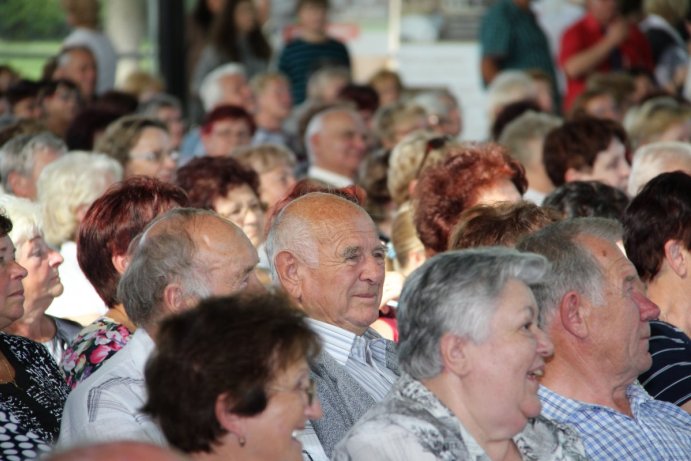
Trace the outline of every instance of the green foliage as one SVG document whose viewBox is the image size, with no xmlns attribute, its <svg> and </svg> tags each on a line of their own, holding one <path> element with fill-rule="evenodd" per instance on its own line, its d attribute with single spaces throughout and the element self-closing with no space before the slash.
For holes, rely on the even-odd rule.
<svg viewBox="0 0 691 461">
<path fill-rule="evenodd" d="M 58 0 L 0 0 L 0 38 L 7 40 L 36 40 L 56 38 L 61 38 L 67 35 L 68 31 L 63 12 Z"/>
</svg>

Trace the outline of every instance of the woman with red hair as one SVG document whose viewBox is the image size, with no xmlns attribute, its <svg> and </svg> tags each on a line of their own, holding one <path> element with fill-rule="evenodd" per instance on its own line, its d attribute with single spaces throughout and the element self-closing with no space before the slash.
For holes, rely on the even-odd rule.
<svg viewBox="0 0 691 461">
<path fill-rule="evenodd" d="M 527 188 L 524 168 L 517 161 L 511 158 L 505 148 L 495 143 L 479 143 L 477 144 L 463 144 L 449 148 L 446 159 L 439 165 L 424 170 L 416 187 L 414 203 L 414 220 L 417 231 L 428 256 L 445 251 L 449 236 L 461 213 L 466 209 L 479 204 L 489 204 L 505 201 L 518 201 Z"/>
</svg>

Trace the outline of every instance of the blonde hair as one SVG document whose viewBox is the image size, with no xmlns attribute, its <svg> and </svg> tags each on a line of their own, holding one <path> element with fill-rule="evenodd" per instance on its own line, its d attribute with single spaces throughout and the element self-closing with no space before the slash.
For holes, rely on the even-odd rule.
<svg viewBox="0 0 691 461">
<path fill-rule="evenodd" d="M 233 152 L 233 157 L 239 161 L 243 166 L 251 168 L 259 174 L 268 172 L 279 166 L 287 166 L 291 168 L 295 167 L 296 163 L 296 158 L 293 152 L 283 146 L 275 144 L 263 144 L 255 146 L 246 146 L 238 148 Z"/>
<path fill-rule="evenodd" d="M 413 220 L 413 214 L 411 206 L 408 202 L 402 206 L 394 216 L 391 228 L 391 243 L 395 250 L 395 264 L 397 270 L 404 272 L 408 266 L 410 253 L 414 251 L 424 251 L 424 247 L 418 236 Z"/>
<path fill-rule="evenodd" d="M 12 222 L 12 229 L 8 235 L 14 245 L 17 249 L 29 240 L 43 235 L 42 230 L 42 222 L 39 205 L 25 198 L 22 198 L 7 194 L 0 196 L 0 209 L 4 209 L 4 213 Z"/>
<path fill-rule="evenodd" d="M 691 106 L 681 104 L 672 97 L 663 96 L 650 99 L 638 107 L 630 109 L 625 118 L 624 122 L 624 126 L 630 137 L 630 141 L 634 148 L 659 140 L 661 135 L 675 124 L 688 122 L 691 118 Z"/>
<path fill-rule="evenodd" d="M 79 223 L 77 213 L 81 207 L 87 207 L 102 194 L 112 182 L 121 181 L 123 174 L 123 168 L 116 160 L 104 154 L 99 154 L 88 152 L 71 152 L 45 167 L 41 174 L 37 183 L 38 201 L 41 206 L 44 228 L 45 240 L 56 248 L 66 241 L 74 239 Z"/>
</svg>

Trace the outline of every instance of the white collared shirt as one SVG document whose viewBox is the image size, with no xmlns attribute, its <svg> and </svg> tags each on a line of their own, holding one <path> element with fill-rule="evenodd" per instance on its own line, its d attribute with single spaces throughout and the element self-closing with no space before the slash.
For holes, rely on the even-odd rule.
<svg viewBox="0 0 691 461">
<path fill-rule="evenodd" d="M 337 188 L 347 187 L 354 183 L 353 179 L 316 166 L 310 166 L 307 175 L 308 178 L 324 182 Z"/>
</svg>

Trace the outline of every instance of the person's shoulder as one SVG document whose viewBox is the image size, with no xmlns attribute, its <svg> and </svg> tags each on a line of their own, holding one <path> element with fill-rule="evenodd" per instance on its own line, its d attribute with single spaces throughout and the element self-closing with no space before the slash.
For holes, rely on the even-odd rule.
<svg viewBox="0 0 691 461">
<path fill-rule="evenodd" d="M 585 448 L 577 431 L 568 424 L 560 423 L 540 415 L 529 421 L 521 432 L 514 437 L 520 452 L 530 452 L 536 455 L 536 459 L 548 461 L 549 460 L 566 459 L 574 461 L 579 461 L 588 459 L 585 452 Z M 553 456 L 558 453 L 562 454 L 561 459 Z"/>
</svg>

